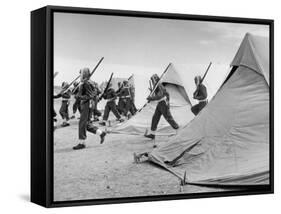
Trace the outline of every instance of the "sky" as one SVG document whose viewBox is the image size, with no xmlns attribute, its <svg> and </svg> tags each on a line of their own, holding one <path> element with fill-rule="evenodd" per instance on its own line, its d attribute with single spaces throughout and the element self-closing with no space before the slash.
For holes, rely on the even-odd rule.
<svg viewBox="0 0 281 214">
<path fill-rule="evenodd" d="M 154 73 L 161 74 L 169 63 L 184 65 L 199 65 L 203 68 L 207 67 L 210 61 L 214 63 L 225 65 L 229 65 L 235 54 L 245 34 L 248 32 L 257 35 L 269 37 L 269 27 L 265 25 L 242 24 L 215 22 L 209 22 L 181 20 L 160 19 L 94 15 L 63 13 L 55 13 L 54 18 L 54 72 L 60 72 L 54 81 L 55 85 L 61 85 L 62 80 L 70 82 L 78 75 L 79 69 L 87 66 L 92 70 L 101 57 L 105 58 L 93 76 L 94 81 L 101 82 L 107 80 L 112 71 L 116 77 L 129 77 L 132 73 L 139 77 L 140 85 L 146 88 L 147 82 L 141 82 Z"/>
</svg>

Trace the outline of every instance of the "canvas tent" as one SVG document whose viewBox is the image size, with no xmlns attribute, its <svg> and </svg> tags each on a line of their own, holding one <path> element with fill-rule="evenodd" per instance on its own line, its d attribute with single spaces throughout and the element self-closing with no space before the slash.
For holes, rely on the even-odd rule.
<svg viewBox="0 0 281 214">
<path fill-rule="evenodd" d="M 162 79 L 162 81 L 170 95 L 170 110 L 176 122 L 182 127 L 191 121 L 194 117 L 194 116 L 190 109 L 192 105 L 196 104 L 196 102 L 192 97 L 196 87 L 194 83 L 194 77 L 197 75 L 203 75 L 206 69 L 206 65 L 179 65 L 171 64 Z M 150 129 L 151 121 L 157 104 L 156 102 L 152 102 L 144 106 L 142 110 L 129 120 L 123 123 L 118 125 L 112 129 L 112 132 L 119 133 L 139 135 L 143 135 L 145 131 Z M 228 71 L 227 66 L 213 63 L 204 82 L 206 84 L 208 92 L 208 99 L 211 99 L 225 78 Z M 166 121 L 162 116 L 157 129 L 156 135 L 172 135 L 177 133 Z M 215 79 L 217 83 L 210 84 Z"/>
<path fill-rule="evenodd" d="M 173 137 L 167 142 L 159 142 L 160 146 L 148 154 L 149 160 L 164 167 L 179 177 L 183 179 L 185 171 L 187 178 L 187 182 L 193 184 L 216 185 L 265 185 L 269 183 L 269 69 L 269 39 L 255 36 L 250 34 L 246 34 L 235 57 L 231 63 L 232 69 L 227 78 L 211 102 L 200 112 L 198 116 L 183 128 L 177 135 Z"/>
<path fill-rule="evenodd" d="M 170 109 L 172 114 L 174 118 L 180 126 L 187 124 L 194 116 L 190 110 L 191 106 L 190 101 L 181 78 L 177 72 L 172 65 L 171 65 L 163 76 L 161 81 L 170 95 Z M 146 130 L 150 128 L 151 120 L 157 104 L 158 103 L 154 101 L 145 105 L 136 115 L 126 122 L 119 125 L 112 130 L 112 132 L 119 133 L 133 134 L 138 135 L 138 134 L 143 135 Z M 156 135 L 171 135 L 176 133 L 176 131 L 172 129 L 165 119 L 162 117 L 159 123 Z"/>
</svg>

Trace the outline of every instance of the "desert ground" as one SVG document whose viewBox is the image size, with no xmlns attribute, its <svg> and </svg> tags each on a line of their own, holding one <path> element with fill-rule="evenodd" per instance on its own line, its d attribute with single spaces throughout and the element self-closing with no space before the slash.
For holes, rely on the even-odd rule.
<svg viewBox="0 0 281 214">
<path fill-rule="evenodd" d="M 150 151 L 154 148 L 152 141 L 141 136 L 131 135 L 113 134 L 109 133 L 106 137 L 104 144 L 100 144 L 99 136 L 88 133 L 87 145 L 86 149 L 75 151 L 71 148 L 78 143 L 78 119 L 70 120 L 71 126 L 56 129 L 54 135 L 54 201 L 79 200 L 92 199 L 111 198 L 173 194 L 226 191 L 223 189 L 202 187 L 191 185 L 185 185 L 181 190 L 179 179 L 167 171 L 149 162 L 143 162 L 138 164 L 134 163 L 133 154 L 134 152 L 138 153 L 146 151 Z M 58 115 L 58 124 L 62 123 L 59 113 L 60 101 L 56 99 L 54 107 Z M 168 137 L 161 137 L 158 141 L 168 139 Z M 72 113 L 72 105 L 68 108 Z"/>
</svg>

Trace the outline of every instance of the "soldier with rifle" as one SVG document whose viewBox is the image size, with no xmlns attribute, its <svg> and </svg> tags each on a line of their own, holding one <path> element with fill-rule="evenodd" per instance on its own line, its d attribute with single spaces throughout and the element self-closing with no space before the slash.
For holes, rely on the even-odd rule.
<svg viewBox="0 0 281 214">
<path fill-rule="evenodd" d="M 146 133 L 145 136 L 146 137 L 151 139 L 155 139 L 155 133 L 157 129 L 158 124 L 162 115 L 163 115 L 167 122 L 171 125 L 173 129 L 178 129 L 179 127 L 178 125 L 171 114 L 170 109 L 169 101 L 170 99 L 169 94 L 162 83 L 160 81 L 160 77 L 156 74 L 154 74 L 151 78 L 152 83 L 154 88 L 150 95 L 147 98 L 148 102 L 152 101 L 156 101 L 157 105 L 154 114 L 152 118 L 151 129 L 150 134 Z"/>
<path fill-rule="evenodd" d="M 132 100 L 130 88 L 128 84 L 128 81 L 126 80 L 123 81 L 123 86 L 121 90 L 120 91 L 120 98 L 122 101 L 123 105 L 121 106 L 123 113 L 125 117 L 130 117 L 128 116 L 129 112 L 130 110 L 131 114 L 133 114 L 136 112 L 132 111 Z"/>
<path fill-rule="evenodd" d="M 210 63 L 202 79 L 201 76 L 196 76 L 194 79 L 196 87 L 196 89 L 194 93 L 193 94 L 193 99 L 194 99 L 198 100 L 198 104 L 195 105 L 191 107 L 191 111 L 192 111 L 194 115 L 198 115 L 201 110 L 206 106 L 208 102 L 207 97 L 207 91 L 206 87 L 203 83 L 203 81 L 205 78 L 207 74 L 212 63 L 210 61 Z"/>
<path fill-rule="evenodd" d="M 92 99 L 96 96 L 95 94 L 93 85 L 91 84 L 89 80 L 91 76 L 91 74 L 89 68 L 83 68 L 81 71 L 81 81 L 79 85 L 79 88 L 77 96 L 80 100 L 81 104 L 81 114 L 79 122 L 79 143 L 75 146 L 72 148 L 75 150 L 83 149 L 86 147 L 85 143 L 87 136 L 86 132 L 88 131 L 94 134 L 96 134 L 100 136 L 100 143 L 102 144 L 104 141 L 106 134 L 107 133 L 101 130 L 97 127 L 92 124 L 90 120 L 90 103 Z"/>
<path fill-rule="evenodd" d="M 122 122 L 124 121 L 121 117 L 116 107 L 116 105 L 115 101 L 117 97 L 115 90 L 112 87 L 111 81 L 113 74 L 114 73 L 112 73 L 110 78 L 104 91 L 102 95 L 101 94 L 99 101 L 100 99 L 104 99 L 107 101 L 105 107 L 103 118 L 103 121 L 99 124 L 105 126 L 109 116 L 110 110 L 114 114 L 117 120 L 117 121 Z"/>
<path fill-rule="evenodd" d="M 62 89 L 60 93 L 54 96 L 55 99 L 60 98 L 62 98 L 61 108 L 60 108 L 59 112 L 63 120 L 63 122 L 61 126 L 64 127 L 71 125 L 68 123 L 69 119 L 68 106 L 69 108 L 69 101 L 71 97 L 71 91 L 67 88 L 69 88 L 69 84 L 67 82 L 63 82 L 62 85 Z"/>
</svg>

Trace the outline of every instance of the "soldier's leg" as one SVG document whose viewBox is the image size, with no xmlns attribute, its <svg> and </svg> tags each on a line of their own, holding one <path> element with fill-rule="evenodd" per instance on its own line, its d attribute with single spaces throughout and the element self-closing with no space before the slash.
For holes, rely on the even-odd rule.
<svg viewBox="0 0 281 214">
<path fill-rule="evenodd" d="M 198 115 L 200 111 L 207 105 L 207 101 L 201 101 L 203 102 L 199 102 L 198 107 Z"/>
<path fill-rule="evenodd" d="M 68 108 L 68 102 L 66 101 L 62 101 L 62 104 L 60 110 L 60 114 L 63 120 L 62 126 L 65 127 L 65 126 L 69 126 L 68 119 L 69 121 Z"/>
<path fill-rule="evenodd" d="M 74 101 L 72 108 L 73 114 L 74 116 L 76 112 L 77 112 L 78 106 L 78 101 L 79 100 L 75 99 L 75 103 Z"/>
<path fill-rule="evenodd" d="M 127 98 L 126 100 L 125 109 L 125 115 L 126 117 L 131 108 L 131 100 Z"/>
<path fill-rule="evenodd" d="M 155 110 L 154 114 L 152 118 L 151 129 L 151 131 L 156 131 L 157 129 L 158 124 L 160 120 L 162 114 L 160 108 L 161 106 L 159 102 Z"/>
<path fill-rule="evenodd" d="M 121 117 L 118 111 L 117 110 L 116 105 L 114 101 L 110 102 L 110 109 L 117 119 L 118 120 L 122 119 L 121 118 Z"/>
<path fill-rule="evenodd" d="M 82 104 L 81 105 L 81 113 L 79 121 L 79 125 L 78 132 L 79 141 L 78 145 L 74 146 L 73 148 L 74 150 L 81 149 L 85 148 L 85 141 L 87 137 L 86 133 L 88 121 L 89 113 L 89 102 L 87 102 Z"/>
<path fill-rule="evenodd" d="M 65 112 L 65 116 L 67 122 L 69 119 L 69 104 L 67 101 L 66 104 L 65 109 L 66 107 Z"/>
<path fill-rule="evenodd" d="M 144 136 L 151 139 L 155 139 L 155 132 L 157 129 L 158 124 L 160 120 L 162 114 L 160 110 L 159 109 L 159 102 L 155 110 L 154 114 L 152 118 L 151 127 L 150 133 L 149 134 L 147 133 L 146 132 Z"/>
<path fill-rule="evenodd" d="M 118 103 L 119 105 L 118 109 L 119 107 L 119 110 L 118 110 L 120 114 L 125 115 L 125 107 L 126 105 L 125 100 L 126 99 L 122 98 L 120 99 L 120 103 Z"/>
<path fill-rule="evenodd" d="M 161 105 L 161 110 L 163 115 L 166 120 L 172 127 L 172 128 L 177 129 L 179 128 L 179 126 L 176 122 L 171 114 L 170 109 L 166 103 L 164 101 Z"/>
<path fill-rule="evenodd" d="M 105 108 L 103 116 L 103 120 L 106 121 L 107 121 L 109 116 L 110 110 L 109 104 L 107 101 Z"/>
<path fill-rule="evenodd" d="M 92 123 L 88 122 L 87 127 L 87 131 L 92 132 L 90 133 L 96 134 L 100 136 L 100 141 L 101 145 L 103 143 L 105 138 L 106 132 L 103 131 L 96 126 L 95 127 Z"/>
<path fill-rule="evenodd" d="M 63 101 L 61 104 L 61 106 L 59 112 L 62 118 L 63 120 L 64 118 L 64 113 L 65 105 Z"/>
</svg>

